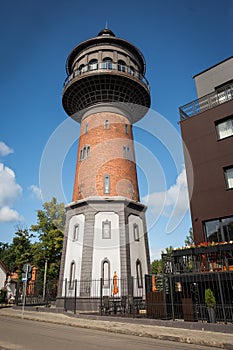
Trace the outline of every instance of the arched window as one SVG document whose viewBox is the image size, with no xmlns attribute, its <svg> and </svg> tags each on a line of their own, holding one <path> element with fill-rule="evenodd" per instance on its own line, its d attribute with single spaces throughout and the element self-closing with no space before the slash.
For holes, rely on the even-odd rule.
<svg viewBox="0 0 233 350">
<path fill-rule="evenodd" d="M 131 75 L 134 75 L 134 67 L 130 66 L 129 70 Z"/>
<path fill-rule="evenodd" d="M 110 262 L 106 257 L 102 262 L 102 272 L 103 286 L 105 288 L 109 288 L 110 286 Z"/>
<path fill-rule="evenodd" d="M 124 72 L 126 71 L 126 64 L 123 60 L 119 60 L 118 63 L 118 70 Z"/>
<path fill-rule="evenodd" d="M 133 226 L 134 237 L 134 241 L 139 241 L 139 228 L 138 224 L 134 223 Z"/>
<path fill-rule="evenodd" d="M 84 70 L 84 64 L 81 64 L 78 69 L 79 69 L 79 70 L 81 74 Z"/>
<path fill-rule="evenodd" d="M 105 120 L 105 121 L 104 125 L 105 129 L 109 129 L 109 120 Z"/>
<path fill-rule="evenodd" d="M 141 261 L 138 258 L 136 262 L 136 266 L 137 282 L 138 288 L 143 288 L 143 284 L 142 269 Z"/>
<path fill-rule="evenodd" d="M 109 194 L 110 192 L 110 177 L 109 175 L 105 175 L 104 178 L 104 192 L 105 194 Z"/>
<path fill-rule="evenodd" d="M 74 286 L 75 270 L 75 263 L 76 262 L 72 261 L 70 266 L 70 270 L 69 283 L 69 289 L 72 289 Z"/>
<path fill-rule="evenodd" d="M 88 66 L 89 70 L 94 70 L 98 69 L 98 63 L 97 59 L 93 59 L 89 62 Z"/>
<path fill-rule="evenodd" d="M 103 69 L 107 69 L 111 70 L 112 68 L 112 59 L 109 57 L 105 57 L 103 60 L 102 67 Z"/>
</svg>

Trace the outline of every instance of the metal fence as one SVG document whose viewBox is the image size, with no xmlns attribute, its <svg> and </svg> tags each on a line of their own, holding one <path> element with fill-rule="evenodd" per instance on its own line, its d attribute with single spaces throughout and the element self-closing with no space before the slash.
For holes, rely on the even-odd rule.
<svg viewBox="0 0 233 350">
<path fill-rule="evenodd" d="M 48 305 L 55 303 L 67 311 L 83 313 L 93 313 L 103 315 L 115 315 L 127 317 L 144 317 L 162 319 L 166 320 L 170 319 L 174 320 L 181 319 L 186 321 L 219 322 L 233 322 L 233 271 L 222 271 L 220 272 L 190 273 L 177 274 L 171 273 L 160 275 L 146 275 L 142 284 L 138 285 L 138 280 L 133 278 L 125 279 L 98 280 L 72 281 L 65 280 L 60 282 L 62 285 L 62 294 L 57 297 L 57 281 L 50 281 L 45 284 L 38 282 L 27 284 L 25 305 Z M 215 299 L 215 304 L 212 309 L 208 307 L 205 296 L 207 288 L 212 291 Z M 22 299 L 23 283 L 18 283 L 16 291 L 16 298 L 15 303 L 22 306 Z"/>
<path fill-rule="evenodd" d="M 146 302 L 147 316 L 151 318 L 170 319 L 183 319 L 186 321 L 228 322 L 233 322 L 233 271 L 219 272 L 181 274 L 149 275 L 146 276 Z M 212 308 L 208 307 L 205 296 L 207 288 L 211 290 L 214 296 L 215 304 Z"/>
</svg>

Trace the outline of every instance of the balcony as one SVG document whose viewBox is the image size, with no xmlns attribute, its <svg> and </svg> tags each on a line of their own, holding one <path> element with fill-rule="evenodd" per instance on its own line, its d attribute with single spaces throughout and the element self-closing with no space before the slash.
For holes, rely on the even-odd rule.
<svg viewBox="0 0 233 350">
<path fill-rule="evenodd" d="M 231 100 L 233 99 L 233 83 L 231 83 L 214 92 L 204 96 L 201 98 L 193 101 L 179 108 L 180 118 L 181 121 L 189 117 L 191 117 L 198 114 L 202 112 L 213 108 L 221 104 Z"/>
<path fill-rule="evenodd" d="M 113 73 L 116 71 L 123 74 L 124 75 L 129 76 L 135 78 L 145 85 L 144 86 L 149 90 L 149 84 L 147 80 L 139 71 L 135 70 L 132 66 L 122 65 L 118 63 L 114 63 L 109 61 L 103 62 L 100 61 L 92 64 L 83 65 L 81 69 L 74 70 L 65 80 L 64 84 L 64 88 L 74 79 L 78 77 L 79 76 L 81 77 L 87 74 L 93 73 L 100 74 L 98 73 L 113 72 Z"/>
</svg>

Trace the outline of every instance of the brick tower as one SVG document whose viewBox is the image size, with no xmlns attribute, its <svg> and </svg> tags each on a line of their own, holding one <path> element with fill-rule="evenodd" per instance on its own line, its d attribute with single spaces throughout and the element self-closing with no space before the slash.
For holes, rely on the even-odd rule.
<svg viewBox="0 0 233 350">
<path fill-rule="evenodd" d="M 85 297 L 98 296 L 99 291 L 93 291 L 93 280 L 103 279 L 103 294 L 107 294 L 110 287 L 109 283 L 115 272 L 120 279 L 125 281 L 124 286 L 124 292 L 119 285 L 119 295 L 130 294 L 133 287 L 142 292 L 144 284 L 144 275 L 150 272 L 150 264 L 147 233 L 145 217 L 145 206 L 140 203 L 135 160 L 132 125 L 144 116 L 150 104 L 150 97 L 149 86 L 144 76 L 145 72 L 145 63 L 143 55 L 137 48 L 127 41 L 115 36 L 111 30 L 105 28 L 95 37 L 85 41 L 76 46 L 68 57 L 66 66 L 67 76 L 64 86 L 62 101 L 64 109 L 68 115 L 80 123 L 80 134 L 72 202 L 66 206 L 66 225 L 62 259 L 61 264 L 58 299 L 64 298 L 64 280 L 66 280 L 66 294 L 71 298 L 74 294 L 74 280 L 81 281 L 78 285 L 76 292 L 78 297 Z M 132 279 L 138 281 L 132 286 Z"/>
</svg>

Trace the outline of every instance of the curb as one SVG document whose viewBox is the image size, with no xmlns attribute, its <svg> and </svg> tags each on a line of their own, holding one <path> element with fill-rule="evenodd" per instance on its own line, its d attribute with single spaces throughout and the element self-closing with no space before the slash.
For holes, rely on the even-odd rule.
<svg viewBox="0 0 233 350">
<path fill-rule="evenodd" d="M 155 333 L 155 330 L 159 330 L 160 326 L 152 326 L 140 325 L 140 330 L 134 330 L 130 329 L 126 323 L 117 322 L 113 321 L 92 321 L 79 318 L 74 320 L 70 319 L 57 320 L 53 320 L 50 318 L 43 318 L 46 313 L 40 314 L 41 317 L 33 315 L 24 314 L 23 317 L 20 313 L 14 314 L 10 314 L 5 312 L 1 312 L 0 315 L 10 317 L 17 318 L 21 318 L 29 320 L 47 323 L 63 325 L 82 328 L 121 334 L 136 336 L 141 337 L 146 337 L 154 339 L 170 341 L 204 346 L 213 347 L 230 350 L 233 350 L 233 343 L 224 342 L 220 342 L 215 340 L 205 340 L 201 338 L 191 334 L 189 337 Z M 51 315 L 51 313 L 47 313 L 47 317 Z M 61 313 L 65 319 L 67 316 Z M 196 332 L 194 331 L 190 331 L 190 332 Z"/>
</svg>

